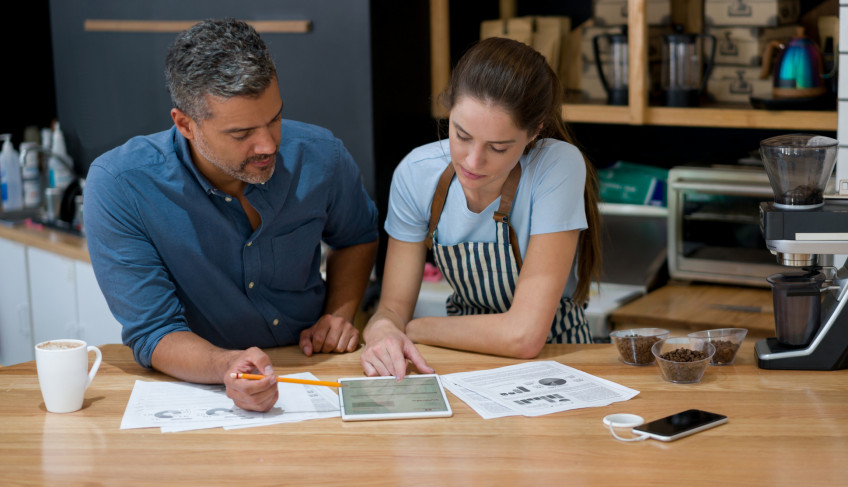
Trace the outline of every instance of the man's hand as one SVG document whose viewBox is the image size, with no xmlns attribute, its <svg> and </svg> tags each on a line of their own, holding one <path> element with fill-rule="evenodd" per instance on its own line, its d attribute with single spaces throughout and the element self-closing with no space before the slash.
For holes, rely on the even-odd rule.
<svg viewBox="0 0 848 487">
<path fill-rule="evenodd" d="M 429 367 L 423 357 L 408 336 L 399 330 L 393 324 L 372 323 L 374 329 L 382 325 L 379 335 L 376 339 L 369 339 L 361 356 L 361 362 L 366 376 L 393 376 L 400 380 L 406 375 L 407 361 L 411 361 L 420 373 L 434 373 L 433 369 Z"/>
<path fill-rule="evenodd" d="M 244 351 L 235 359 L 223 378 L 226 389 L 227 396 L 234 401 L 235 405 L 243 409 L 248 410 L 265 412 L 271 409 L 277 401 L 279 395 L 277 385 L 275 373 L 268 356 L 259 348 L 253 347 Z M 236 379 L 231 377 L 231 373 L 246 373 L 263 374 L 266 378 L 258 380 Z"/>
<path fill-rule="evenodd" d="M 360 338 L 359 331 L 349 322 L 343 318 L 327 314 L 321 317 L 317 323 L 301 332 L 299 345 L 305 355 L 310 356 L 314 353 L 347 352 L 355 351 L 359 347 Z"/>
</svg>

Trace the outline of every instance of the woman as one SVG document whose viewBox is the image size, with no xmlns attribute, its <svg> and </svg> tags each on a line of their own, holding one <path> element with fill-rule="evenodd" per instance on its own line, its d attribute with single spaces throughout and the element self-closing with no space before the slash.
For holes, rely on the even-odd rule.
<svg viewBox="0 0 848 487">
<path fill-rule="evenodd" d="M 589 328 L 583 312 L 591 281 L 600 275 L 597 181 L 593 168 L 573 145 L 561 117 L 562 86 L 542 55 L 522 43 L 502 38 L 489 38 L 474 45 L 457 64 L 441 100 L 449 111 L 448 139 L 414 149 L 394 171 L 386 228 L 389 238 L 380 303 L 363 332 L 366 345 L 361 358 L 365 374 L 404 377 L 408 359 L 422 373 L 433 373 L 413 343 L 419 343 L 519 358 L 534 358 L 546 343 L 591 343 Z M 448 317 L 425 317 L 411 320 L 419 290 L 428 248 L 432 248 L 435 262 L 455 291 L 446 302 Z"/>
</svg>

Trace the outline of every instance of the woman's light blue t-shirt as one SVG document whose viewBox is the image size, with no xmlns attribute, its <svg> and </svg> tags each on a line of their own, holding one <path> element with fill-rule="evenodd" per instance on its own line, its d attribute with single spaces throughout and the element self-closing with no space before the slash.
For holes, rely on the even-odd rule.
<svg viewBox="0 0 848 487">
<path fill-rule="evenodd" d="M 540 145 L 521 157 L 522 173 L 509 220 L 517 236 L 522 257 L 525 255 L 530 235 L 587 229 L 587 223 L 583 198 L 586 174 L 585 162 L 579 150 L 569 143 L 552 139 L 544 139 Z M 402 160 L 394 172 L 385 227 L 388 234 L 395 239 L 408 242 L 420 242 L 426 238 L 432 201 L 439 178 L 450 160 L 449 143 L 446 139 L 416 148 Z M 496 242 L 496 226 L 493 216 L 500 203 L 499 197 L 480 213 L 474 213 L 468 209 L 464 193 L 458 179 L 454 177 L 437 228 L 437 237 L 439 245 L 453 245 L 464 242 Z M 562 296 L 570 297 L 576 286 L 576 265 L 572 264 L 572 275 Z"/>
</svg>

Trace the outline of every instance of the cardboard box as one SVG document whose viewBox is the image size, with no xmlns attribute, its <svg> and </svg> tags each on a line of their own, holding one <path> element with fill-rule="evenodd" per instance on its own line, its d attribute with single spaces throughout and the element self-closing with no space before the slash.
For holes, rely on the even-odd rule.
<svg viewBox="0 0 848 487">
<path fill-rule="evenodd" d="M 772 40 L 787 41 L 794 37 L 797 32 L 795 24 L 785 26 L 765 28 L 761 27 L 721 27 L 713 26 L 706 29 L 707 33 L 715 36 L 717 44 L 714 64 L 749 66 L 762 66 L 762 55 L 766 45 Z"/>
<path fill-rule="evenodd" d="M 624 25 L 628 23 L 628 0 L 594 0 L 593 7 L 595 24 L 599 26 L 607 26 Z M 671 0 L 646 0 L 646 20 L 648 25 L 665 25 L 670 24 L 671 4 Z"/>
<path fill-rule="evenodd" d="M 584 100 L 600 100 L 607 101 L 608 95 L 599 76 L 594 62 L 583 64 L 580 81 L 580 86 L 581 98 Z"/>
<path fill-rule="evenodd" d="M 571 29 L 571 22 L 569 17 L 559 16 L 526 16 L 506 19 L 486 20 L 481 22 L 480 33 L 480 38 L 499 37 L 510 38 L 529 45 L 544 55 L 549 64 L 554 71 L 559 71 L 563 51 Z"/>
<path fill-rule="evenodd" d="M 705 0 L 704 7 L 704 24 L 720 26 L 775 26 L 796 23 L 800 15 L 800 0 Z"/>
<path fill-rule="evenodd" d="M 715 65 L 708 81 L 706 92 L 718 102 L 726 102 L 749 103 L 751 96 L 761 97 L 770 96 L 772 89 L 772 78 L 759 79 L 761 69 L 757 67 L 734 66 L 728 65 Z"/>
</svg>

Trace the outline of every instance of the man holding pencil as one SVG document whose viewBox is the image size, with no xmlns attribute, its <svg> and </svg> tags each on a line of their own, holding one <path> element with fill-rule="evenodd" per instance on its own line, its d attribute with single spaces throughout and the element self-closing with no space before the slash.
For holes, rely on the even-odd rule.
<svg viewBox="0 0 848 487">
<path fill-rule="evenodd" d="M 305 353 L 354 351 L 359 345 L 359 332 L 351 325 L 374 263 L 378 236 L 376 208 L 361 185 L 358 169 L 344 145 L 325 129 L 284 119 L 274 62 L 256 31 L 244 22 L 227 19 L 203 21 L 177 36 L 166 58 L 166 77 L 173 104 L 171 130 L 134 138 L 94 160 L 88 172 L 85 192 L 86 236 L 94 271 L 112 312 L 123 326 L 123 342 L 132 348 L 137 362 L 183 380 L 199 383 L 225 383 L 228 396 L 243 409 L 266 411 L 277 402 L 276 373 L 262 348 L 298 344 Z M 325 280 L 321 274 L 321 241 L 328 245 Z M 265 375 L 257 380 L 238 379 L 240 373 Z"/>
</svg>

